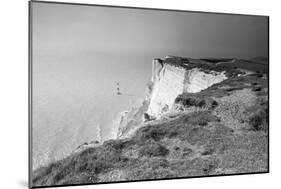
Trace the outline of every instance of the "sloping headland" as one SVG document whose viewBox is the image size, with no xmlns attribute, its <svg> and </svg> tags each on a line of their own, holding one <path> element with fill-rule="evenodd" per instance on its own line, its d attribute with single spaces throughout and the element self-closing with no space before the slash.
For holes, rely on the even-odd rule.
<svg viewBox="0 0 281 189">
<path fill-rule="evenodd" d="M 93 143 L 80 146 L 74 153 L 62 160 L 52 163 L 47 166 L 39 168 L 34 171 L 32 180 L 33 186 L 40 186 L 125 181 L 201 176 L 243 173 L 268 172 L 268 63 L 264 57 L 261 62 L 259 57 L 251 60 L 211 58 L 196 59 L 168 56 L 163 59 L 154 59 L 152 65 L 153 73 L 151 82 L 148 86 L 148 93 L 147 97 L 140 106 L 127 111 L 120 118 L 120 125 L 118 135 L 118 139 L 106 141 L 102 144 Z"/>
</svg>

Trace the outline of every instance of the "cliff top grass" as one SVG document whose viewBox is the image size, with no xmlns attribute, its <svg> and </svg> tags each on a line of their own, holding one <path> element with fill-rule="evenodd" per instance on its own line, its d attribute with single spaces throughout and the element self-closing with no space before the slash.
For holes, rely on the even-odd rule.
<svg viewBox="0 0 281 189">
<path fill-rule="evenodd" d="M 169 56 L 162 60 L 161 60 L 163 63 L 170 64 L 170 65 L 182 67 L 188 70 L 195 68 L 199 68 L 204 71 L 215 71 L 220 72 L 225 71 L 228 77 L 231 77 L 244 73 L 240 70 L 243 69 L 264 74 L 268 74 L 268 62 L 266 62 L 267 58 L 254 58 L 250 60 L 243 59 L 229 58 L 204 58 L 200 59 L 188 58 L 173 56 Z"/>
</svg>

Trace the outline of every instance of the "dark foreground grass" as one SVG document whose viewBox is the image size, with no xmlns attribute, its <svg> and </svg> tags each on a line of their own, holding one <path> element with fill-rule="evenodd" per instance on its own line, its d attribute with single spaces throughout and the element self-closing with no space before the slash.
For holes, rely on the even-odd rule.
<svg viewBox="0 0 281 189">
<path fill-rule="evenodd" d="M 244 130 L 241 135 L 235 134 L 233 130 L 222 125 L 216 116 L 212 115 L 210 111 L 203 111 L 182 116 L 172 121 L 156 125 L 147 126 L 139 129 L 131 139 L 113 140 L 105 142 L 102 146 L 94 148 L 89 148 L 81 152 L 72 155 L 65 159 L 41 168 L 35 171 L 33 181 L 34 186 L 43 186 L 67 184 L 88 183 L 107 182 L 125 180 L 135 180 L 195 176 L 262 171 L 267 171 L 267 134 L 262 130 Z M 175 148 L 171 148 L 164 142 L 165 140 L 176 141 L 182 141 L 182 144 L 187 144 L 197 148 L 193 150 L 179 145 Z M 170 156 L 173 151 L 182 154 L 176 159 Z M 126 155 L 129 150 L 134 150 L 136 156 L 130 156 Z"/>
</svg>

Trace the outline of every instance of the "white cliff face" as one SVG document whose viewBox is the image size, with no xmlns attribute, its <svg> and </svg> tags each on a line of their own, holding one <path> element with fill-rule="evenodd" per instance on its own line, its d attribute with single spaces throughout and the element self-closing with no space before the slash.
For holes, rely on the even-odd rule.
<svg viewBox="0 0 281 189">
<path fill-rule="evenodd" d="M 179 67 L 175 67 L 168 64 L 161 65 L 160 63 L 156 64 L 154 60 L 153 64 L 155 65 L 153 67 L 155 72 L 154 72 L 152 77 L 153 87 L 150 99 L 150 103 L 147 112 L 150 116 L 157 117 L 164 111 L 171 108 L 173 104 L 176 97 L 183 92 L 185 75 L 185 69 Z"/>
<path fill-rule="evenodd" d="M 190 70 L 186 70 L 186 69 L 180 66 L 174 66 L 170 64 L 163 64 L 160 60 L 156 59 L 153 62 L 152 78 L 153 86 L 152 92 L 150 96 L 150 104 L 146 113 L 155 118 L 159 118 L 164 113 L 171 109 L 177 96 L 183 92 L 194 93 L 199 92 L 207 88 L 216 83 L 218 83 L 226 79 L 227 79 L 224 72 L 220 72 L 210 71 L 206 73 L 202 71 L 198 68 L 194 68 Z"/>
<path fill-rule="evenodd" d="M 211 71 L 208 73 L 206 73 L 202 71 L 201 72 L 199 68 L 193 68 L 195 69 L 187 70 L 185 74 L 185 78 L 183 92 L 194 93 L 200 92 L 201 91 L 209 87 L 214 84 L 221 82 L 228 78 L 225 76 L 225 72 L 219 72 Z"/>
</svg>

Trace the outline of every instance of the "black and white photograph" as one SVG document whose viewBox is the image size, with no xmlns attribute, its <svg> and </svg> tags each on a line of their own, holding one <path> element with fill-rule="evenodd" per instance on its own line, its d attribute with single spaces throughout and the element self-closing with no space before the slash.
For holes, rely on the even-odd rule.
<svg viewBox="0 0 281 189">
<path fill-rule="evenodd" d="M 269 16 L 219 13 L 100 5 L 34 1 L 29 1 L 29 85 L 30 89 L 29 126 L 29 155 L 30 187 L 46 187 L 156 180 L 265 173 L 269 173 Z"/>
</svg>

